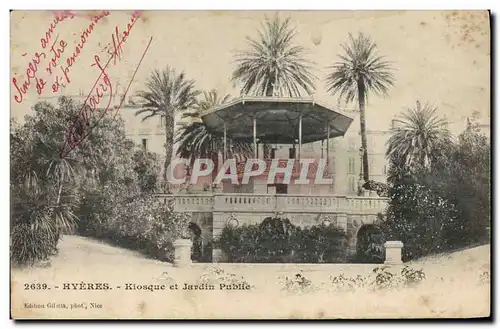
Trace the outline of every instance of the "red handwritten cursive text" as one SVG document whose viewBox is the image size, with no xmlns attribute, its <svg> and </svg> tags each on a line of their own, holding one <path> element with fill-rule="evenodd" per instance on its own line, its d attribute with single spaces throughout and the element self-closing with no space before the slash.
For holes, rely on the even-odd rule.
<svg viewBox="0 0 500 329">
<path fill-rule="evenodd" d="M 103 18 L 109 15 L 111 13 L 108 11 L 103 11 L 100 15 L 94 16 L 92 21 L 87 28 L 82 31 L 80 35 L 80 42 L 76 45 L 75 49 L 71 55 L 65 60 L 66 66 L 62 65 L 60 67 L 61 70 L 67 83 L 70 83 L 71 81 L 69 77 L 70 68 L 74 65 L 84 47 L 88 37 L 90 36 L 94 29 L 97 23 Z"/>
<path fill-rule="evenodd" d="M 116 63 L 116 59 L 119 55 L 118 50 L 111 53 L 105 65 L 102 65 L 101 59 L 98 55 L 94 55 L 94 63 L 90 66 L 99 69 L 99 74 L 73 124 L 68 131 L 67 138 L 61 151 L 61 157 L 65 156 L 83 142 L 93 129 L 110 109 L 111 101 L 113 97 L 113 90 L 109 75 L 107 72 L 107 68 L 111 62 Z M 118 49 L 121 49 L 140 14 L 139 12 L 135 12 L 132 16 L 130 22 L 127 26 L 127 30 L 122 33 L 122 37 L 118 41 Z M 152 38 L 151 38 L 137 66 L 133 76 L 125 93 L 122 97 L 119 107 L 121 107 L 129 88 L 142 61 L 150 45 Z M 100 102 L 106 95 L 108 99 L 106 106 L 101 106 Z M 114 33 L 119 30 L 116 25 Z M 114 41 L 115 34 L 111 37 Z"/>
<path fill-rule="evenodd" d="M 50 42 L 53 33 L 58 23 L 63 21 L 66 19 L 72 19 L 75 17 L 75 13 L 71 11 L 63 11 L 59 13 L 58 14 L 53 21 L 49 26 L 48 30 L 45 32 L 45 36 L 40 39 L 40 43 L 43 49 L 47 48 L 46 47 Z"/>
<path fill-rule="evenodd" d="M 64 40 L 59 40 L 59 34 L 54 37 L 54 33 L 59 23 L 68 19 L 72 19 L 77 15 L 73 12 L 69 11 L 63 11 L 57 12 L 54 19 L 50 24 L 48 29 L 40 40 L 40 44 L 43 51 L 35 52 L 25 71 L 26 75 L 26 79 L 20 82 L 17 76 L 12 77 L 13 87 L 15 91 L 14 100 L 18 103 L 22 103 L 30 88 L 34 84 L 39 95 L 43 94 L 44 88 L 48 84 L 47 77 L 42 78 L 42 74 L 46 73 L 53 78 L 51 91 L 55 93 L 72 81 L 69 76 L 70 68 L 80 54 L 87 39 L 98 22 L 104 17 L 109 15 L 110 11 L 105 11 L 93 17 L 88 27 L 82 31 L 80 38 L 80 42 L 78 42 L 72 54 L 65 60 L 66 66 L 58 64 L 67 49 L 69 43 Z M 44 68 L 41 62 L 46 59 L 48 61 Z M 23 57 L 28 54 L 24 53 Z"/>
<path fill-rule="evenodd" d="M 25 97 L 22 95 L 26 95 L 33 79 L 35 82 L 38 94 L 41 94 L 42 90 L 46 83 L 43 79 L 40 79 L 35 76 L 38 70 L 38 65 L 40 64 L 41 60 L 46 58 L 45 53 L 40 53 L 36 52 L 32 60 L 28 65 L 26 72 L 27 80 L 23 81 L 21 86 L 19 86 L 17 78 L 15 77 L 12 78 L 12 82 L 18 94 L 13 97 L 17 103 L 21 103 Z"/>
</svg>

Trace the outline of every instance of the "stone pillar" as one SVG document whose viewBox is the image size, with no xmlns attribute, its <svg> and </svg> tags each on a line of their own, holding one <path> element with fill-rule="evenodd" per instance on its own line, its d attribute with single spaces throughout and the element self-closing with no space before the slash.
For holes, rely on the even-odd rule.
<svg viewBox="0 0 500 329">
<path fill-rule="evenodd" d="M 391 265 L 397 265 L 402 264 L 402 253 L 403 243 L 400 241 L 388 241 L 384 244 L 385 250 L 385 260 L 384 264 Z"/>
<path fill-rule="evenodd" d="M 338 213 L 337 216 L 337 226 L 342 229 L 347 233 L 347 214 L 345 213 Z"/>
<path fill-rule="evenodd" d="M 178 239 L 173 242 L 174 250 L 174 266 L 177 267 L 186 267 L 190 266 L 192 262 L 191 259 L 191 253 L 192 241 L 189 239 Z"/>
<path fill-rule="evenodd" d="M 225 222 L 224 213 L 222 212 L 213 212 L 213 240 L 214 242 L 218 240 L 226 224 Z M 225 256 L 221 249 L 214 245 L 212 253 L 212 262 L 221 262 L 225 261 Z"/>
</svg>

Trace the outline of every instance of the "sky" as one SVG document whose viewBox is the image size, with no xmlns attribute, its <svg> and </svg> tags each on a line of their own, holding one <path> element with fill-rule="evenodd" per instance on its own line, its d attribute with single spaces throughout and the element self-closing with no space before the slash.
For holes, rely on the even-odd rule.
<svg viewBox="0 0 500 329">
<path fill-rule="evenodd" d="M 438 113 L 457 125 L 451 125 L 452 130 L 462 129 L 466 117 L 477 111 L 488 121 L 490 110 L 490 25 L 487 12 L 417 11 L 284 11 L 277 13 L 282 17 L 290 17 L 292 25 L 297 29 L 295 43 L 307 48 L 307 58 L 315 62 L 314 72 L 317 77 L 315 98 L 333 106 L 339 102 L 337 96 L 329 94 L 325 87 L 324 78 L 329 72 L 328 67 L 338 60 L 341 44 L 347 41 L 349 33 L 364 33 L 377 43 L 379 53 L 391 61 L 394 68 L 395 84 L 387 97 L 371 96 L 367 105 L 367 129 L 387 129 L 392 119 L 406 108 L 415 106 L 416 100 L 438 107 Z M 142 11 L 132 27 L 126 40 L 120 45 L 123 51 L 120 60 L 109 64 L 106 71 L 115 93 L 122 93 L 131 81 L 128 96 L 144 89 L 144 84 L 151 71 L 169 66 L 186 73 L 187 77 L 196 81 L 196 87 L 202 90 L 215 89 L 224 94 L 239 95 L 239 89 L 229 80 L 235 67 L 234 56 L 236 51 L 247 49 L 246 36 L 255 37 L 266 15 L 272 17 L 276 12 L 248 11 L 231 12 L 215 11 Z M 55 13 L 36 11 L 16 11 L 11 13 L 11 117 L 21 121 L 24 115 L 29 114 L 33 105 L 42 98 L 64 95 L 88 94 L 101 73 L 95 64 L 97 55 L 101 64 L 105 64 L 108 57 L 106 46 L 112 44 L 116 27 L 121 37 L 132 19 L 132 11 L 113 11 L 96 23 L 72 65 L 68 68 L 67 59 L 82 40 L 80 35 L 98 12 L 77 12 L 76 16 L 56 23 L 50 36 L 48 45 L 44 50 L 42 41 L 55 17 Z M 40 60 L 35 76 L 48 82 L 39 96 L 33 78 L 21 103 L 16 101 L 20 96 L 12 81 L 15 77 L 20 87 L 27 78 L 26 70 L 40 52 L 46 52 L 46 57 Z M 62 41 L 65 46 L 55 64 L 52 75 L 46 71 L 53 53 L 49 49 L 53 41 L 60 50 Z M 51 90 L 57 76 L 62 84 L 67 77 L 71 81 L 55 92 Z M 357 104 L 340 104 L 354 109 Z"/>
</svg>

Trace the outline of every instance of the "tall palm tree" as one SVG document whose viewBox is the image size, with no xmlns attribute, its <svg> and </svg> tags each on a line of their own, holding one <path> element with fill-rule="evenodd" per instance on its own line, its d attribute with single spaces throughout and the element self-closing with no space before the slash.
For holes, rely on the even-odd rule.
<svg viewBox="0 0 500 329">
<path fill-rule="evenodd" d="M 174 128 L 174 121 L 176 112 L 184 112 L 196 106 L 197 102 L 197 97 L 200 92 L 195 89 L 195 81 L 187 79 L 184 72 L 179 72 L 168 66 L 161 71 L 155 69 L 151 74 L 146 83 L 147 91 L 141 91 L 137 94 L 146 101 L 142 108 L 136 112 L 136 116 L 143 115 L 142 122 L 153 117 L 160 117 L 165 125 L 165 150 L 164 177 L 165 183 L 167 180 L 167 169 L 171 162 L 173 150 Z"/>
<path fill-rule="evenodd" d="M 377 54 L 377 44 L 361 33 L 356 37 L 349 33 L 349 39 L 347 43 L 341 45 L 345 53 L 338 55 L 340 60 L 328 68 L 333 71 L 326 78 L 327 90 L 333 94 L 337 94 L 348 103 L 357 99 L 360 113 L 360 126 L 361 140 L 363 155 L 363 180 L 368 183 L 369 177 L 368 152 L 367 148 L 366 127 L 365 105 L 370 93 L 385 96 L 388 94 L 388 90 L 394 85 L 394 78 L 392 71 L 391 63 L 385 60 L 384 57 Z"/>
<path fill-rule="evenodd" d="M 233 82 L 242 83 L 240 94 L 244 95 L 265 96 L 298 97 L 311 94 L 315 91 L 314 83 L 315 77 L 312 71 L 313 62 L 305 58 L 306 48 L 294 44 L 294 39 L 297 33 L 296 28 L 291 26 L 289 17 L 282 20 L 276 14 L 272 20 L 266 17 L 261 30 L 258 31 L 258 38 L 254 39 L 250 37 L 246 38 L 249 49 L 245 51 L 236 52 L 236 60 L 237 66 L 232 75 Z M 263 145 L 264 157 L 270 152 L 268 144 Z"/>
<path fill-rule="evenodd" d="M 201 115 L 205 112 L 217 106 L 228 102 L 232 97 L 227 94 L 223 96 L 219 95 L 215 89 L 208 92 L 203 92 L 204 99 L 200 100 L 194 110 L 184 114 L 184 117 L 190 117 L 194 119 L 192 123 L 181 128 L 178 132 L 175 141 L 179 145 L 176 152 L 177 156 L 188 159 L 191 165 L 196 158 L 210 158 L 214 159 L 219 153 L 223 151 L 223 137 L 210 131 L 201 120 Z M 249 142 L 228 139 L 228 141 L 231 146 L 233 153 L 238 153 L 248 155 L 252 152 L 251 146 Z"/>
<path fill-rule="evenodd" d="M 242 84 L 241 94 L 257 96 L 279 96 L 300 97 L 304 92 L 310 96 L 314 90 L 314 76 L 311 72 L 312 62 L 304 58 L 305 48 L 294 44 L 294 38 L 297 32 L 295 28 L 290 25 L 290 18 L 281 21 L 277 14 L 272 20 L 266 17 L 265 21 L 258 33 L 258 39 L 246 38 L 249 49 L 236 53 L 236 60 L 237 66 L 232 75 L 232 80 Z"/>
<path fill-rule="evenodd" d="M 393 163 L 403 169 L 410 171 L 419 168 L 429 168 L 432 164 L 432 159 L 438 155 L 443 145 L 449 145 L 451 142 L 451 135 L 448 129 L 446 120 L 440 118 L 436 115 L 437 107 L 433 107 L 427 104 L 423 106 L 417 101 L 415 108 L 409 108 L 395 120 L 395 124 L 391 131 L 392 134 L 387 143 L 387 150 L 386 154 L 391 160 L 391 165 Z"/>
</svg>

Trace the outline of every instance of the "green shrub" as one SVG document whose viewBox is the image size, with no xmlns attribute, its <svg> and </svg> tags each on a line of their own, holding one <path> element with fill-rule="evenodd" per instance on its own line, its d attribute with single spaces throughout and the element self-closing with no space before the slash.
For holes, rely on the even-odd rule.
<svg viewBox="0 0 500 329">
<path fill-rule="evenodd" d="M 46 190 L 29 187 L 24 187 L 20 193 L 16 188 L 12 193 L 13 199 L 13 204 L 11 218 L 11 250 L 10 254 L 12 262 L 17 265 L 33 265 L 40 261 L 44 261 L 57 252 L 57 245 L 60 239 L 61 233 L 71 228 L 77 220 L 73 214 L 71 203 L 74 201 L 65 201 L 70 198 L 65 195 L 59 198 L 66 200 L 63 202 L 51 199 L 47 200 Z"/>
<path fill-rule="evenodd" d="M 339 228 L 332 225 L 327 226 L 323 225 L 318 225 L 296 230 L 292 242 L 294 246 L 294 255 L 297 262 L 306 263 L 340 263 L 345 261 L 347 246 L 347 237 L 345 232 Z"/>
<path fill-rule="evenodd" d="M 332 290 L 336 292 L 351 292 L 367 290 L 377 291 L 378 290 L 386 290 L 417 286 L 423 282 L 426 278 L 425 274 L 422 269 L 417 270 L 410 267 L 406 266 L 398 272 L 391 272 L 389 266 L 379 266 L 374 268 L 370 274 L 366 276 L 357 275 L 356 277 L 346 277 L 342 272 L 339 276 L 331 277 Z"/>
<path fill-rule="evenodd" d="M 206 272 L 205 270 L 196 282 L 200 284 L 217 285 L 223 284 L 227 286 L 236 285 L 240 285 L 248 286 L 252 289 L 255 287 L 249 283 L 243 276 L 238 276 L 233 273 L 229 273 L 225 271 L 221 268 L 216 266 L 210 266 Z"/>
<path fill-rule="evenodd" d="M 228 257 L 229 262 L 267 262 L 280 263 L 332 263 L 345 261 L 346 235 L 344 231 L 336 227 L 320 225 L 302 229 L 295 226 L 287 219 L 273 218 L 268 217 L 261 224 L 241 226 L 237 228 L 225 227 L 216 243 Z"/>
<path fill-rule="evenodd" d="M 103 225 L 105 232 L 105 237 L 112 240 L 116 244 L 130 249 L 137 250 L 148 256 L 165 261 L 173 261 L 174 253 L 173 242 L 177 239 L 183 237 L 191 218 L 188 213 L 181 213 L 173 212 L 171 208 L 167 205 L 155 198 L 143 196 L 132 200 L 121 207 L 116 207 L 112 220 Z"/>
<path fill-rule="evenodd" d="M 364 183 L 362 187 L 366 189 L 366 190 L 375 191 L 379 197 L 387 197 L 388 195 L 389 189 L 389 185 L 385 183 L 379 182 L 372 180 L 367 181 L 369 182 Z"/>
<path fill-rule="evenodd" d="M 295 237 L 296 227 L 286 218 L 268 217 L 260 224 L 256 236 L 255 242 L 256 252 L 256 261 L 261 262 L 268 262 L 272 263 L 283 262 L 288 258 L 289 258 L 292 252 L 293 240 Z"/>
<path fill-rule="evenodd" d="M 296 273 L 293 278 L 289 278 L 288 276 L 279 278 L 283 285 L 282 290 L 292 293 L 305 293 L 317 291 L 319 288 L 303 275 L 300 273 Z"/>
<path fill-rule="evenodd" d="M 373 225 L 366 225 L 361 228 L 358 232 L 357 237 L 358 235 L 356 246 L 356 256 L 354 261 L 358 263 L 382 263 L 385 258 L 385 247 L 384 249 L 385 238 L 382 231 L 377 227 Z"/>
<path fill-rule="evenodd" d="M 139 188 L 144 193 L 151 193 L 157 191 L 159 188 L 158 175 L 161 170 L 159 162 L 158 157 L 155 153 L 147 152 L 140 150 L 136 150 L 133 156 L 134 170 L 137 175 Z"/>
<path fill-rule="evenodd" d="M 353 292 L 357 290 L 365 287 L 368 283 L 367 278 L 360 275 L 358 275 L 354 278 L 350 277 L 346 277 L 342 272 L 339 276 L 330 277 L 332 284 L 333 290 L 336 292 Z"/>
<path fill-rule="evenodd" d="M 437 193 L 425 186 L 417 183 L 409 183 L 391 187 L 391 202 L 389 206 L 387 220 L 382 226 L 389 240 L 395 239 L 403 241 L 403 260 L 406 261 L 418 258 L 426 255 L 433 254 L 445 251 L 449 248 L 445 237 L 443 228 L 449 227 L 457 218 L 457 212 L 455 206 L 447 200 L 439 196 Z"/>
<path fill-rule="evenodd" d="M 242 262 L 251 262 L 257 260 L 257 237 L 259 230 L 259 225 L 248 225 L 235 228 L 227 226 L 224 228 L 217 242 L 218 246 L 222 249 L 227 256 L 229 262 L 233 262 L 237 263 Z"/>
<path fill-rule="evenodd" d="M 412 286 L 417 285 L 424 281 L 426 278 L 425 274 L 422 269 L 416 270 L 408 266 L 405 266 L 401 271 L 401 275 L 404 279 L 404 284 L 407 286 Z"/>
<path fill-rule="evenodd" d="M 57 250 L 56 248 L 57 244 L 50 232 L 42 227 L 32 227 L 31 224 L 25 222 L 14 225 L 11 234 L 12 239 L 10 256 L 13 263 L 17 265 L 33 265 L 38 262 L 47 260 L 51 256 L 55 254 Z"/>
<path fill-rule="evenodd" d="M 490 283 L 491 278 L 490 277 L 490 273 L 489 271 L 485 271 L 480 275 L 479 282 L 482 285 L 489 285 Z"/>
</svg>

